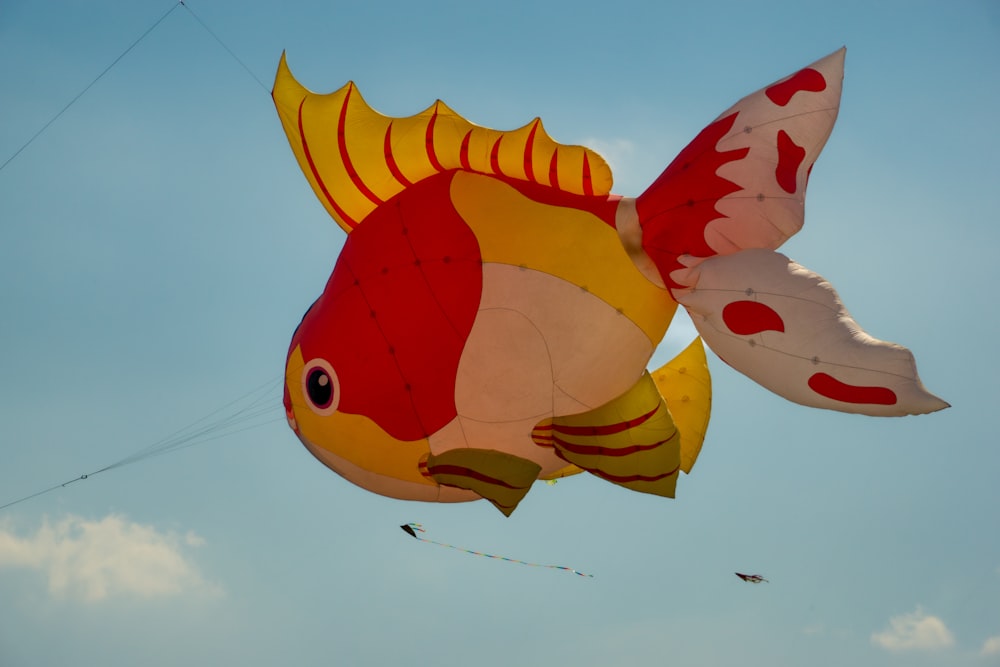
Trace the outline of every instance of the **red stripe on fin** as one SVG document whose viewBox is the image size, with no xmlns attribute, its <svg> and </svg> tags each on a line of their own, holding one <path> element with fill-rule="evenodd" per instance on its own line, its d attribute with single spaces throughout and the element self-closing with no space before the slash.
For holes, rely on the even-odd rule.
<svg viewBox="0 0 1000 667">
<path fill-rule="evenodd" d="M 320 175 L 319 170 L 313 158 L 307 142 L 302 115 L 302 108 L 305 104 L 306 98 L 303 99 L 299 106 L 298 115 L 298 126 L 302 149 L 312 175 L 316 181 L 317 185 L 331 207 L 342 222 L 351 229 L 357 227 L 358 222 L 345 212 L 343 208 L 339 206 Z"/>
<path fill-rule="evenodd" d="M 384 154 L 387 166 L 393 176 L 399 183 L 405 187 L 414 185 L 400 170 L 393 154 L 391 138 L 392 126 L 391 121 L 386 131 L 383 144 Z"/>
</svg>

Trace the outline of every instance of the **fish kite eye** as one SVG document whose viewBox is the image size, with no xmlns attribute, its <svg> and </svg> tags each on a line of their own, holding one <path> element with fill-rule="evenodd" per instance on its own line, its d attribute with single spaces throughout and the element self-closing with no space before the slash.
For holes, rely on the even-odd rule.
<svg viewBox="0 0 1000 667">
<path fill-rule="evenodd" d="M 317 358 L 310 361 L 305 365 L 302 378 L 304 396 L 306 397 L 310 408 L 316 413 L 323 416 L 331 414 L 336 411 L 340 399 L 339 380 L 331 365 L 324 359 Z"/>
</svg>

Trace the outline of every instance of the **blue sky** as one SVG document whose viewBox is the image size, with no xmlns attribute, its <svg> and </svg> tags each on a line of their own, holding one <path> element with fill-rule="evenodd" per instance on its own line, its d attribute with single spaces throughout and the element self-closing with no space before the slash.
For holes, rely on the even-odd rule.
<svg viewBox="0 0 1000 667">
<path fill-rule="evenodd" d="M 856 320 L 874 335 L 912 348 L 925 384 L 954 407 L 920 418 L 878 419 L 805 409 L 770 394 L 712 357 L 714 412 L 702 457 L 673 500 L 641 496 L 583 476 L 535 489 L 508 520 L 486 503 L 440 506 L 389 500 L 351 486 L 310 457 L 283 422 L 276 387 L 246 431 L 117 468 L 0 511 L 0 665 L 15 667 L 61 664 L 219 665 L 613 665 L 1000 665 L 1000 456 L 995 435 L 1000 318 L 991 295 L 996 275 L 1000 81 L 1000 5 L 992 0 L 950 2 L 510 2 L 488 6 L 474 3 L 200 2 L 100 2 L 6 0 L 0 7 L 0 162 L 6 160 L 165 13 L 163 21 L 0 172 L 0 505 L 118 462 L 281 376 L 290 334 L 328 277 L 344 237 L 316 200 L 294 161 L 267 93 L 282 50 L 300 82 L 323 93 L 354 79 L 372 106 L 389 115 L 410 115 L 439 98 L 476 123 L 507 130 L 540 115 L 554 139 L 594 146 L 612 163 L 618 193 L 637 196 L 700 129 L 738 98 L 846 45 L 846 74 L 840 118 L 811 178 L 805 226 L 781 251 L 831 280 Z M 594 579 L 476 557 L 411 540 L 396 527 L 411 520 L 425 524 L 428 538 L 525 560 L 574 566 Z M 680 316 L 654 361 L 666 361 L 693 333 Z M 753 587 L 734 578 L 734 570 L 762 572 L 771 582 Z M 220 46 L 198 19 L 213 30 L 247 68 Z"/>
</svg>

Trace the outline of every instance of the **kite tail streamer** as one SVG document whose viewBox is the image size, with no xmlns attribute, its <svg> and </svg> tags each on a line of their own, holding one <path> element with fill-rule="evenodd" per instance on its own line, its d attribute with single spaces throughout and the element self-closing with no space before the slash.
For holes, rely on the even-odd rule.
<svg viewBox="0 0 1000 667">
<path fill-rule="evenodd" d="M 519 560 L 511 558 L 472 550 L 422 537 L 417 533 L 424 533 L 426 532 L 420 523 L 409 523 L 399 526 L 402 530 L 419 541 L 453 549 L 469 554 L 535 567 L 539 567 L 567 571 L 582 577 L 586 577 L 593 578 L 593 575 L 584 573 L 565 566 L 543 564 Z"/>
</svg>

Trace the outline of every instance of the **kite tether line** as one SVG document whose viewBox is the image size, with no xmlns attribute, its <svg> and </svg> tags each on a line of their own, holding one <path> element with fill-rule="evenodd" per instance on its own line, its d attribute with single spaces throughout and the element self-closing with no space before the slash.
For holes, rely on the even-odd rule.
<svg viewBox="0 0 1000 667">
<path fill-rule="evenodd" d="M 270 89 L 261 80 L 237 54 L 224 43 L 221 39 L 183 0 L 179 0 L 179 4 L 183 6 L 189 13 L 224 50 L 254 79 L 266 93 L 270 94 Z"/>
<path fill-rule="evenodd" d="M 582 577 L 593 578 L 593 575 L 581 572 L 566 566 L 542 564 L 515 559 L 472 550 L 422 537 L 417 534 L 426 532 L 420 523 L 411 523 L 399 526 L 402 530 L 419 541 L 453 549 L 469 554 L 479 556 L 530 566 L 567 571 Z"/>
<path fill-rule="evenodd" d="M 102 78 L 118 63 L 166 19 L 182 2 L 173 6 L 133 42 L 82 90 L 74 97 L 33 135 L 12 155 L 0 165 L 1 171 L 42 134 Z"/>
<path fill-rule="evenodd" d="M 274 396 L 275 390 L 283 381 L 283 377 L 265 383 L 158 441 L 109 465 L 66 481 L 21 497 L 0 506 L 0 511 L 34 498 L 95 476 L 101 473 L 206 442 L 229 436 L 285 419 L 280 401 Z M 274 412 L 282 412 L 280 416 L 274 418 Z"/>
<path fill-rule="evenodd" d="M 172 13 L 179 7 L 183 7 L 204 29 L 261 87 L 265 92 L 269 92 L 268 88 L 254 72 L 220 38 L 183 0 L 178 0 L 173 6 L 162 15 L 107 66 L 63 107 L 10 156 L 0 164 L 0 172 L 5 168 L 37 139 L 127 55 L 149 35 Z"/>
<path fill-rule="evenodd" d="M 0 512 L 10 507 L 94 476 L 98 474 L 155 456 L 160 455 L 284 419 L 281 417 L 264 422 L 248 424 L 250 420 L 277 409 L 261 403 L 263 396 L 258 397 L 229 415 L 204 424 L 202 423 L 223 410 L 235 406 L 241 401 L 245 401 L 265 387 L 273 386 L 271 382 L 230 403 L 186 427 L 142 450 L 104 467 L 22 497 L 0 506 Z M 0 172 L 26 149 L 150 34 L 171 14 L 179 7 L 183 7 L 230 56 L 268 93 L 267 88 L 260 79 L 183 0 L 178 0 L 62 108 L 38 130 L 16 151 L 0 164 Z M 234 430 L 230 427 L 240 424 L 244 426 Z"/>
</svg>

